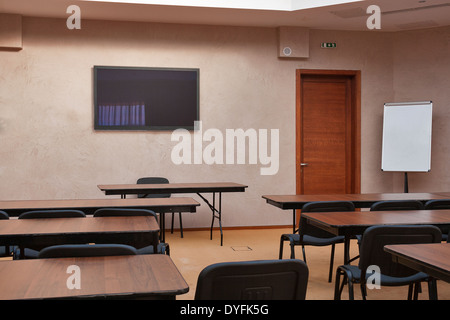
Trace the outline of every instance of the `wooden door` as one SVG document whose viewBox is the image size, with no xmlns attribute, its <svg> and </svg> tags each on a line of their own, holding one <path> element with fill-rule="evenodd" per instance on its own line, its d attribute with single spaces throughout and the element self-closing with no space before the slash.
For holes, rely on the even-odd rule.
<svg viewBox="0 0 450 320">
<path fill-rule="evenodd" d="M 360 71 L 297 70 L 297 116 L 296 120 L 297 136 L 296 146 L 297 174 L 297 194 L 327 194 L 360 193 Z"/>
</svg>

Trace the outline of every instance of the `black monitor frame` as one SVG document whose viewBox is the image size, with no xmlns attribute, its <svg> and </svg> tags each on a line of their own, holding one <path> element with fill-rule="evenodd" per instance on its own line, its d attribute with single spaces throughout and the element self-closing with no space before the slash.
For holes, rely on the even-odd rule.
<svg viewBox="0 0 450 320">
<path fill-rule="evenodd" d="M 94 82 L 94 129 L 102 131 L 113 130 L 123 130 L 130 131 L 135 130 L 139 131 L 166 130 L 173 130 L 181 128 L 189 130 L 195 130 L 194 121 L 200 121 L 199 102 L 199 89 L 200 85 L 199 72 L 199 68 L 170 68 L 148 67 L 135 67 L 113 66 L 93 66 Z M 195 89 L 190 89 L 190 95 L 195 95 L 195 114 L 192 125 L 185 124 L 181 125 L 174 124 L 162 125 L 155 125 L 146 123 L 143 125 L 134 125 L 124 124 L 108 125 L 100 124 L 100 115 L 98 99 L 99 81 L 98 72 L 105 69 L 114 70 L 133 70 L 153 72 L 166 73 L 170 76 L 169 73 L 177 72 L 184 73 L 190 73 L 190 76 L 195 75 L 196 87 Z"/>
</svg>

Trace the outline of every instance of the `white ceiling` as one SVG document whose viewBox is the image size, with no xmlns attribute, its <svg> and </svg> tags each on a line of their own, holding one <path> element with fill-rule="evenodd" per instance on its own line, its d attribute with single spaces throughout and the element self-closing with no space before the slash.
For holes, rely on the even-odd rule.
<svg viewBox="0 0 450 320">
<path fill-rule="evenodd" d="M 66 12 L 69 5 L 78 5 L 81 10 L 81 19 L 88 19 L 130 21 L 140 21 L 168 23 L 271 27 L 286 26 L 298 26 L 316 29 L 351 30 L 367 30 L 366 22 L 370 15 L 365 12 L 369 5 L 378 5 L 381 10 L 381 31 L 394 31 L 418 29 L 450 25 L 450 1 L 438 0 L 386 0 L 354 1 L 349 3 L 332 5 L 327 4 L 339 2 L 335 0 L 314 0 L 320 7 L 310 8 L 311 1 L 301 0 L 277 0 L 285 6 L 270 6 L 270 1 L 259 0 L 264 9 L 255 9 L 254 2 L 252 6 L 236 8 L 239 1 L 228 1 L 234 8 L 227 8 L 223 5 L 226 1 L 221 1 L 221 6 L 205 6 L 213 0 L 206 1 L 196 0 L 187 1 L 177 0 L 167 1 L 133 0 L 0 0 L 0 12 L 20 14 L 26 16 L 67 18 L 71 14 Z M 182 3 L 190 3 L 190 5 L 179 5 Z"/>
</svg>

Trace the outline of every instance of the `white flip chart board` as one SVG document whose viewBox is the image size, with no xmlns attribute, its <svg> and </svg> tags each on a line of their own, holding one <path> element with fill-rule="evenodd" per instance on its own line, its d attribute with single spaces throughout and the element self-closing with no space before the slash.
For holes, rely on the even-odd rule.
<svg viewBox="0 0 450 320">
<path fill-rule="evenodd" d="M 384 108 L 383 133 L 382 156 L 382 161 L 381 170 L 386 171 L 411 172 L 428 172 L 431 168 L 431 145 L 432 123 L 432 101 L 426 101 L 424 102 L 396 103 L 385 103 Z"/>
</svg>

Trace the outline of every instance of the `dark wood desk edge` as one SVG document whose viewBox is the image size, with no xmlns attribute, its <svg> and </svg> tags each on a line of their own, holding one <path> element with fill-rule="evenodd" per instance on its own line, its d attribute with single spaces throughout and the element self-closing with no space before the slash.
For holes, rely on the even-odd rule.
<svg viewBox="0 0 450 320">
<path fill-rule="evenodd" d="M 424 261 L 416 259 L 416 258 L 395 250 L 396 245 L 388 245 L 384 247 L 384 251 L 390 253 L 392 257 L 395 262 L 400 263 L 415 270 L 429 274 L 434 277 L 445 281 L 450 283 L 450 275 L 448 274 L 448 270 L 442 269 L 435 265 L 430 264 Z M 445 242 L 441 244 L 446 245 Z"/>
<path fill-rule="evenodd" d="M 105 193 L 105 195 L 113 195 L 136 194 L 156 194 L 179 193 L 203 193 L 226 192 L 228 193 L 233 192 L 245 192 L 245 190 L 248 186 L 233 186 L 225 187 L 227 186 L 207 187 L 189 187 L 169 188 L 171 189 L 163 188 L 151 188 L 147 189 L 143 188 L 138 189 L 126 188 L 128 187 L 113 189 L 101 188 L 101 185 L 98 185 L 99 189 Z"/>
<path fill-rule="evenodd" d="M 265 198 L 264 196 L 262 197 L 266 199 L 266 203 L 270 204 L 274 206 L 282 209 L 286 209 L 283 203 L 277 201 L 271 200 L 273 199 Z"/>
<path fill-rule="evenodd" d="M 328 194 L 318 195 L 308 195 L 286 194 L 281 194 L 277 195 L 262 195 L 262 198 L 266 199 L 266 202 L 270 204 L 280 208 L 284 210 L 293 209 L 301 209 L 303 205 L 309 202 L 322 201 L 327 201 L 325 200 L 301 200 L 303 201 L 295 200 L 279 200 L 273 197 L 298 196 L 302 197 L 315 196 L 320 196 L 322 197 L 329 196 L 334 199 L 338 196 L 341 196 L 338 194 L 334 194 L 326 195 Z M 374 203 L 378 201 L 382 201 L 382 199 L 373 200 L 365 199 L 343 199 L 341 200 L 349 201 L 353 203 L 356 208 L 368 208 Z M 439 197 L 437 198 L 441 200 L 446 198 L 450 199 L 450 193 L 440 192 L 433 192 L 427 193 L 420 192 L 416 193 L 411 193 L 407 195 L 415 194 L 419 195 L 426 194 Z M 365 194 L 363 193 L 354 195 L 364 195 L 368 196 L 373 195 L 379 195 L 383 194 L 387 195 L 398 194 L 404 194 L 402 193 L 369 193 Z M 417 197 L 416 200 L 425 203 L 433 197 Z M 352 195 L 354 194 L 342 194 L 342 196 Z"/>
<path fill-rule="evenodd" d="M 305 204 L 311 202 L 316 202 L 314 201 L 278 201 L 268 197 L 270 197 L 270 195 L 263 195 L 262 198 L 266 199 L 266 203 L 270 204 L 283 210 L 291 210 L 298 209 L 298 210 L 302 209 Z M 364 200 L 347 200 L 351 202 L 355 205 L 355 208 L 368 208 L 376 201 Z"/>
<path fill-rule="evenodd" d="M 196 208 L 201 204 L 195 201 L 195 203 L 189 204 L 177 205 L 179 204 L 157 205 L 140 205 L 136 204 L 132 205 L 125 205 L 87 206 L 53 207 L 31 208 L 0 208 L 0 210 L 4 211 L 11 217 L 16 217 L 23 213 L 27 211 L 41 210 L 64 209 L 70 209 L 79 210 L 83 212 L 87 215 L 92 215 L 97 209 L 102 208 L 116 207 L 117 208 L 136 208 L 149 209 L 158 213 L 172 212 L 174 210 L 180 212 L 196 212 Z M 116 199 L 119 200 L 127 200 L 125 199 Z"/>
<path fill-rule="evenodd" d="M 319 228 L 326 231 L 338 236 L 347 235 L 352 235 L 353 233 L 352 229 L 353 230 L 351 225 L 333 225 L 327 224 L 323 222 L 320 220 L 308 216 L 307 213 L 303 213 L 302 216 L 306 221 L 306 223 Z"/>
<path fill-rule="evenodd" d="M 53 245 L 57 243 L 69 243 L 73 244 L 77 243 L 81 244 L 86 243 L 93 243 L 97 242 L 104 243 L 104 240 L 112 238 L 115 241 L 119 243 L 128 243 L 138 241 L 150 240 L 153 246 L 157 246 L 158 242 L 158 235 L 160 231 L 160 227 L 153 229 L 131 230 L 120 230 L 114 231 L 100 230 L 92 231 L 78 230 L 71 232 L 67 231 L 61 232 L 37 232 L 10 234 L 0 234 L 0 245 L 18 246 L 25 245 L 29 245 L 37 242 L 41 245 Z M 82 219 L 104 219 L 101 217 L 97 218 L 89 217 L 84 218 L 60 218 L 63 219 Z M 2 220 L 6 222 L 10 221 L 16 223 L 22 220 Z M 58 218 L 53 219 L 47 219 L 50 220 L 61 220 Z M 153 219 L 155 217 L 148 217 Z M 157 226 L 156 219 L 155 222 Z"/>
<path fill-rule="evenodd" d="M 301 214 L 303 218 L 305 218 L 307 223 L 318 227 L 329 232 L 339 236 L 349 236 L 358 234 L 362 234 L 365 230 L 374 224 L 330 224 L 326 223 L 319 219 L 310 216 L 309 214 L 315 215 L 319 212 L 306 212 Z M 441 229 L 450 226 L 450 222 L 435 222 L 431 223 L 427 223 L 437 227 Z M 385 223 L 381 224 L 376 224 L 379 225 L 392 226 L 399 225 L 396 223 Z M 421 224 L 423 223 L 414 223 L 410 222 L 404 224 L 414 225 Z M 357 214 L 371 214 L 371 210 L 366 212 L 362 212 Z M 329 212 L 333 215 L 339 212 Z M 417 210 L 419 212 L 426 210 Z M 382 211 L 378 211 L 377 213 L 384 212 Z"/>
<path fill-rule="evenodd" d="M 32 298 L 14 299 L 20 301 L 32 301 L 49 300 L 47 301 L 56 300 L 119 300 L 174 300 L 176 296 L 189 292 L 189 287 L 185 288 L 187 289 L 179 290 L 175 292 L 170 291 L 166 292 L 165 291 L 148 293 L 128 293 L 106 294 L 101 294 L 65 296 L 58 297 L 40 298 Z"/>
</svg>

